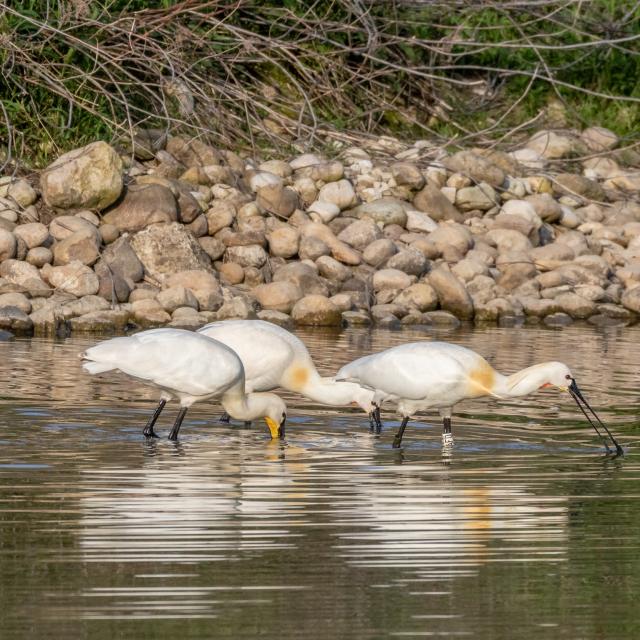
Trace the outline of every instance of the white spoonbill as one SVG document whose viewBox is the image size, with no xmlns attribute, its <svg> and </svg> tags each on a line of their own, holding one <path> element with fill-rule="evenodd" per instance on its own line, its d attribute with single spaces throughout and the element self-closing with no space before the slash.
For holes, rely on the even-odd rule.
<svg viewBox="0 0 640 640">
<path fill-rule="evenodd" d="M 211 323 L 201 328 L 198 332 L 223 343 L 235 351 L 242 361 L 245 371 L 246 391 L 268 391 L 280 387 L 300 394 L 322 404 L 334 406 L 346 406 L 354 403 L 361 407 L 369 416 L 371 423 L 379 427 L 379 414 L 372 405 L 373 391 L 363 388 L 358 384 L 351 382 L 338 382 L 333 378 L 320 376 L 304 343 L 292 333 L 272 323 L 259 320 L 230 320 Z"/>
<path fill-rule="evenodd" d="M 164 328 L 144 331 L 128 337 L 119 337 L 108 340 L 86 350 L 82 355 L 84 369 L 92 374 L 116 370 L 161 389 L 160 402 L 144 429 L 143 434 L 148 437 L 156 437 L 153 427 L 168 400 L 174 397 L 179 400 L 181 408 L 169 436 L 170 441 L 177 439 L 181 424 L 188 409 L 195 402 L 219 396 L 223 407 L 233 418 L 248 421 L 262 417 L 267 424 L 272 438 L 283 437 L 286 417 L 286 407 L 281 398 L 271 393 L 245 393 L 245 375 L 241 360 L 229 347 L 204 335 L 185 330 Z"/>
<path fill-rule="evenodd" d="M 336 379 L 352 381 L 375 390 L 374 403 L 379 404 L 387 400 L 396 401 L 402 422 L 393 444 L 394 448 L 400 447 L 409 418 L 420 411 L 432 408 L 438 409 L 443 420 L 443 445 L 448 446 L 453 443 L 451 431 L 451 417 L 453 406 L 462 400 L 488 396 L 505 398 L 525 396 L 543 388 L 552 387 L 569 392 L 605 444 L 607 451 L 612 451 L 586 410 L 591 412 L 600 427 L 609 435 L 618 455 L 624 451 L 582 395 L 569 368 L 561 362 L 547 362 L 531 366 L 507 377 L 495 371 L 483 357 L 469 349 L 449 343 L 424 341 L 400 345 L 372 355 L 360 358 L 345 366 L 338 372 Z"/>
</svg>

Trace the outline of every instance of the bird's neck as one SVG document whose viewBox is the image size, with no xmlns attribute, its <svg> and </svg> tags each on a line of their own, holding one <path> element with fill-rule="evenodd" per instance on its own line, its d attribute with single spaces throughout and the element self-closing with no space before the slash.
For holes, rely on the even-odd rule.
<svg viewBox="0 0 640 640">
<path fill-rule="evenodd" d="M 335 406 L 346 406 L 355 402 L 357 404 L 362 407 L 367 404 L 367 395 L 373 396 L 373 392 L 369 392 L 358 385 L 350 382 L 336 381 L 332 378 L 325 378 L 318 376 L 310 378 L 300 392 L 307 397 L 315 401 L 326 405 Z M 372 398 L 368 398 L 369 404 Z"/>
<path fill-rule="evenodd" d="M 505 376 L 499 375 L 495 382 L 493 390 L 494 394 L 500 397 L 516 397 L 525 396 L 534 392 L 541 388 L 549 380 L 549 372 L 545 363 L 541 363 L 521 370 L 509 376 Z"/>
<path fill-rule="evenodd" d="M 223 395 L 221 399 L 221 403 L 226 412 L 233 418 L 239 420 L 250 421 L 264 417 L 267 413 L 267 405 L 271 394 L 259 393 L 246 393 L 233 389 Z"/>
</svg>

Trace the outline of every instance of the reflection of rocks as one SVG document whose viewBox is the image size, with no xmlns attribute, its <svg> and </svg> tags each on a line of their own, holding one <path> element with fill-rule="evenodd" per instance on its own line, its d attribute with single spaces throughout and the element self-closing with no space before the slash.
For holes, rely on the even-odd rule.
<svg viewBox="0 0 640 640">
<path fill-rule="evenodd" d="M 436 322 L 438 318 L 498 323 L 509 317 L 515 324 L 581 320 L 603 327 L 611 321 L 632 325 L 640 316 L 633 289 L 639 284 L 640 260 L 640 169 L 637 154 L 616 152 L 617 136 L 604 128 L 590 128 L 581 133 L 556 129 L 535 132 L 524 147 L 510 152 L 463 149 L 431 161 L 419 142 L 414 147 L 393 142 L 395 158 L 374 158 L 372 149 L 347 148 L 334 160 L 315 153 L 263 162 L 211 147 L 207 143 L 151 130 L 137 130 L 132 153 L 123 162 L 109 145 L 98 143 L 70 152 L 42 172 L 40 188 L 21 178 L 0 177 L 0 294 L 18 292 L 35 299 L 60 291 L 80 296 L 95 293 L 131 316 L 130 305 L 171 287 L 182 287 L 186 291 L 154 312 L 150 322 L 194 327 L 203 313 L 217 315 L 205 318 L 253 317 L 264 312 L 280 324 L 306 296 L 321 296 L 324 312 L 296 310 L 296 322 L 338 323 L 368 320 L 389 327 Z M 83 286 L 71 285 L 56 270 L 78 263 L 85 267 Z M 558 160 L 587 155 L 581 172 L 568 173 Z M 379 148 L 390 149 L 389 141 L 383 138 Z M 604 313 L 599 308 L 605 304 L 614 306 Z"/>
</svg>

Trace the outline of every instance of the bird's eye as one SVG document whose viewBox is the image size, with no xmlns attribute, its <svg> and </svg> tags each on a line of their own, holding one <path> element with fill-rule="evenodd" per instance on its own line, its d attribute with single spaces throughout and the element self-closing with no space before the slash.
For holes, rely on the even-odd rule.
<svg viewBox="0 0 640 640">
<path fill-rule="evenodd" d="M 571 375 L 568 374 L 564 377 L 569 380 L 571 379 Z"/>
</svg>

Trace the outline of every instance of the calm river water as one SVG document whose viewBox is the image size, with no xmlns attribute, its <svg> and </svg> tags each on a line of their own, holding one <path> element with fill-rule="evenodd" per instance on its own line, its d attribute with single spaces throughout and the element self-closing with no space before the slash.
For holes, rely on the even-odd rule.
<svg viewBox="0 0 640 640">
<path fill-rule="evenodd" d="M 1 638 L 128 638 L 329 639 L 419 637 L 634 639 L 640 637 L 640 518 L 639 393 L 640 327 L 600 331 L 575 327 L 559 330 L 526 328 L 458 330 L 437 335 L 480 351 L 505 374 L 538 361 L 559 359 L 569 363 L 588 398 L 628 451 L 624 459 L 610 460 L 568 396 L 546 391 L 514 402 L 486 400 L 462 403 L 454 417 L 455 449 L 450 457 L 443 457 L 440 444 L 441 425 L 436 413 L 407 428 L 402 453 L 390 448 L 397 420 L 388 410 L 383 417 L 387 427 L 379 437 L 369 433 L 367 417 L 354 411 L 330 410 L 287 394 L 289 418 L 286 443 L 268 442 L 265 426 L 217 425 L 218 405 L 197 404 L 186 417 L 178 445 L 163 439 L 145 443 L 140 431 L 154 405 L 154 393 L 116 373 L 92 378 L 81 371 L 77 354 L 95 340 L 75 338 L 59 342 L 34 339 L 0 344 L 0 630 Z M 433 339 L 436 333 L 396 332 L 301 333 L 321 370 L 329 374 L 354 357 L 413 339 Z M 164 413 L 156 429 L 165 436 L 176 413 L 175 406 Z"/>
</svg>

